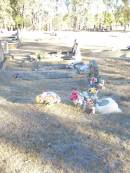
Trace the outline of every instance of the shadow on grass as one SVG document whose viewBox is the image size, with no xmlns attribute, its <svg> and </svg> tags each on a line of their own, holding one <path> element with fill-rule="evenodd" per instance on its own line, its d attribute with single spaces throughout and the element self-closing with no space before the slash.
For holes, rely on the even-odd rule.
<svg viewBox="0 0 130 173">
<path fill-rule="evenodd" d="M 25 51 L 30 50 L 31 52 L 31 50 L 35 51 L 33 50 L 37 51 L 37 50 L 50 52 L 53 51 L 64 51 L 70 49 L 69 47 L 57 45 L 58 44 L 43 43 L 29 42 L 25 42 L 21 45 L 20 49 L 23 50 L 27 50 Z"/>
<path fill-rule="evenodd" d="M 92 128 L 93 128 L 98 131 L 104 132 L 108 134 L 111 134 L 118 137 L 121 140 L 128 141 L 126 140 L 130 141 L 130 116 L 129 114 L 121 113 L 119 114 L 111 114 L 104 116 L 103 115 L 100 121 L 99 125 L 95 123 L 95 124 L 93 123 L 91 124 Z M 107 123 L 104 123 L 105 122 Z"/>
<path fill-rule="evenodd" d="M 112 153 L 108 150 L 111 148 L 117 152 L 120 148 L 120 144 L 110 144 L 102 141 L 96 138 L 96 132 L 105 132 L 109 134 L 113 134 L 118 137 L 122 140 L 130 140 L 130 123 L 128 115 L 118 114 L 102 116 L 99 120 L 96 121 L 100 123 L 95 123 L 96 115 L 93 121 L 87 123 L 87 122 L 77 123 L 70 120 L 68 115 L 68 119 L 60 118 L 55 114 L 48 113 L 39 111 L 38 109 L 33 109 L 27 104 L 25 108 L 22 104 L 18 105 L 10 106 L 1 104 L 0 107 L 9 113 L 11 112 L 12 119 L 15 118 L 22 124 L 17 124 L 17 122 L 13 122 L 11 123 L 7 121 L 2 122 L 2 118 L 0 125 L 0 134 L 2 139 L 6 140 L 6 142 L 12 145 L 29 153 L 33 152 L 38 154 L 39 158 L 43 161 L 43 164 L 47 162 L 51 162 L 56 169 L 60 168 L 64 170 L 64 172 L 68 172 L 97 173 L 110 173 L 114 171 L 120 173 L 122 168 L 122 163 L 119 158 L 117 159 L 112 159 L 113 166 L 111 166 L 108 159 L 108 155 Z M 58 95 L 64 94 L 65 98 L 69 96 L 69 92 L 71 88 L 76 86 L 80 88 L 85 88 L 84 80 L 75 80 L 69 79 L 65 80 L 61 80 L 63 79 L 51 81 L 53 80 L 36 80 L 28 81 L 27 80 L 25 84 L 22 80 L 16 80 L 18 81 L 11 80 L 5 76 L 6 79 L 4 84 L 0 86 L 6 90 L 7 89 L 6 93 L 3 92 L 1 87 L 1 95 L 8 100 L 11 101 L 12 98 L 9 98 L 9 96 L 16 96 L 18 93 L 18 100 L 15 101 L 16 103 L 30 103 L 30 99 L 26 101 L 27 97 L 32 98 L 47 89 L 57 91 Z M 89 134 L 91 131 L 95 132 L 95 138 Z M 115 161 L 120 161 L 117 167 Z M 110 81 L 114 80 L 116 79 L 111 78 Z M 91 127 L 88 131 L 87 127 Z M 107 151 L 103 150 L 107 147 Z M 32 48 L 33 50 L 35 45 L 34 44 Z M 121 97 L 115 95 L 115 97 Z M 4 129 L 2 124 L 4 123 Z M 41 47 L 42 50 L 43 43 Z M 16 88 L 13 90 L 14 86 Z"/>
<path fill-rule="evenodd" d="M 103 172 L 111 173 L 112 169 L 109 164 L 107 160 L 107 155 L 108 153 L 100 151 L 97 152 L 95 148 L 94 149 L 92 144 L 99 146 L 103 149 L 106 144 L 105 144 L 99 140 L 90 137 L 89 133 L 82 134 L 77 128 L 77 125 L 81 128 L 83 124 L 79 125 L 72 121 L 68 120 L 68 121 L 61 118 L 54 114 L 49 114 L 42 112 L 34 110 L 29 112 L 21 111 L 22 107 L 16 106 L 16 110 L 12 113 L 12 118 L 14 117 L 21 121 L 21 125 L 15 126 L 15 131 L 13 127 L 12 129 L 12 124 L 7 123 L 9 128 L 1 129 L 0 134 L 4 140 L 17 148 L 21 149 L 28 153 L 31 152 L 37 153 L 39 157 L 43 162 L 43 166 L 45 162 L 50 162 L 56 169 L 60 168 L 64 170 L 64 172 L 80 172 L 84 173 L 89 172 L 95 173 L 99 172 Z M 1 109 L 6 109 L 6 105 L 5 107 L 1 105 Z M 12 112 L 11 108 L 8 108 L 8 112 Z M 113 169 L 120 169 L 120 167 Z M 95 126 L 91 128 L 96 128 Z"/>
<path fill-rule="evenodd" d="M 55 66 L 51 65 L 46 68 L 52 67 L 53 70 L 48 69 L 48 71 L 38 72 L 33 72 L 23 71 L 13 70 L 5 71 L 1 72 L 0 81 L 1 79 L 0 92 L 0 96 L 4 97 L 7 100 L 14 103 L 33 103 L 35 99 L 36 95 L 40 94 L 45 91 L 53 91 L 57 93 L 64 100 L 62 101 L 69 99 L 69 96 L 72 88 L 77 87 L 75 88 L 81 89 L 86 88 L 86 83 L 84 79 L 80 78 L 76 78 L 71 75 L 71 72 L 67 72 L 63 70 L 59 69 L 55 71 L 56 68 L 58 68 L 58 65 L 53 65 Z M 15 78 L 15 74 L 19 74 L 19 78 Z M 45 66 L 42 67 L 45 68 Z"/>
</svg>

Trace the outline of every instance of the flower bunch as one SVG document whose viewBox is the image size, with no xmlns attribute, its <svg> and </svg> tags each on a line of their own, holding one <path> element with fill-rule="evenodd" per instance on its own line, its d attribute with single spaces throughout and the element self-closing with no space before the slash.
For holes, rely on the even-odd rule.
<svg viewBox="0 0 130 173">
<path fill-rule="evenodd" d="M 99 76 L 98 78 L 94 77 L 90 78 L 89 84 L 90 88 L 94 88 L 98 91 L 97 92 L 103 89 L 104 89 L 104 80 L 102 80 Z M 92 94 L 94 91 L 94 89 L 92 89 Z M 91 91 L 90 90 L 90 92 L 91 92 Z M 96 94 L 96 91 L 95 92 Z"/>
<path fill-rule="evenodd" d="M 79 105 L 77 104 L 82 105 L 84 99 L 81 95 L 81 94 L 77 89 L 73 89 L 70 96 L 70 100 L 72 101 L 74 105 Z"/>
<path fill-rule="evenodd" d="M 92 114 L 90 113 L 95 114 L 95 105 L 93 99 L 89 98 L 85 100 L 84 101 L 83 106 L 83 110 L 89 114 Z"/>
<path fill-rule="evenodd" d="M 100 80 L 98 84 L 97 85 L 97 89 L 100 90 L 104 89 L 105 87 L 104 86 L 104 82 L 105 84 L 104 80 Z"/>
<path fill-rule="evenodd" d="M 94 101 L 93 100 L 89 98 L 89 99 L 86 100 L 86 105 L 91 108 L 92 107 L 94 106 Z"/>
<path fill-rule="evenodd" d="M 91 87 L 93 88 L 89 88 L 88 91 L 89 93 L 93 95 L 96 94 L 97 94 L 98 91 L 96 87 Z"/>
<path fill-rule="evenodd" d="M 70 100 L 72 101 L 74 105 L 80 105 L 83 109 L 85 111 L 88 113 L 93 113 L 94 115 L 95 111 L 95 99 L 96 101 L 95 93 L 93 96 L 89 94 L 89 93 L 85 91 L 81 93 L 76 89 L 73 89 L 70 96 Z"/>
<path fill-rule="evenodd" d="M 56 102 L 56 98 L 54 96 L 50 95 L 46 96 L 43 98 L 45 104 L 51 104 Z"/>
<path fill-rule="evenodd" d="M 41 104 L 43 103 L 43 101 L 41 97 L 41 95 L 37 95 L 35 99 L 36 103 Z"/>
<path fill-rule="evenodd" d="M 97 62 L 94 60 L 92 60 L 92 62 L 91 60 L 87 66 L 87 70 L 86 71 L 88 83 L 87 87 L 88 87 L 87 91 L 85 91 L 81 93 L 76 89 L 72 90 L 72 92 L 70 98 L 71 100 L 75 105 L 80 104 L 83 108 L 85 110 L 89 113 L 93 113 L 93 114 L 95 113 L 95 109 L 96 105 L 98 102 L 99 101 L 98 96 L 99 91 L 103 89 L 104 87 L 104 80 L 102 80 L 99 74 L 99 70 Z"/>
<path fill-rule="evenodd" d="M 92 86 L 96 84 L 98 81 L 99 80 L 95 77 L 91 77 L 93 78 L 90 78 L 90 85 L 92 85 Z"/>
<path fill-rule="evenodd" d="M 36 103 L 49 104 L 59 103 L 61 100 L 59 96 L 57 94 L 53 92 L 44 92 L 40 95 L 36 96 Z"/>
</svg>

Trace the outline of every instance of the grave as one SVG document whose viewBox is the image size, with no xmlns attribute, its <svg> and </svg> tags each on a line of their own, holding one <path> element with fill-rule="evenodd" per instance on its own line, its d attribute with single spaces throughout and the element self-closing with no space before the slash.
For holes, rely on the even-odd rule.
<svg viewBox="0 0 130 173">
<path fill-rule="evenodd" d="M 4 53 L 1 42 L 0 43 L 0 69 L 2 69 L 4 65 L 6 59 L 5 58 Z"/>
</svg>

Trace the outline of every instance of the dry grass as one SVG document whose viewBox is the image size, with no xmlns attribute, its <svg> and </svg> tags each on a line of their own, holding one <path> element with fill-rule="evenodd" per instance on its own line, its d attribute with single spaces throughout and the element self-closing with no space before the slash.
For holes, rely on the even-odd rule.
<svg viewBox="0 0 130 173">
<path fill-rule="evenodd" d="M 45 79 L 36 72 L 31 73 L 31 66 L 27 65 L 21 66 L 22 61 L 12 60 L 8 62 L 7 67 L 8 71 L 1 72 L 0 79 L 1 83 L 0 88 L 0 139 L 0 172 L 3 173 L 130 173 L 130 104 L 130 81 L 129 74 L 130 62 L 120 58 L 110 57 L 101 58 L 102 52 L 100 52 L 96 57 L 97 62 L 99 63 L 101 74 L 106 81 L 106 88 L 101 95 L 106 96 L 112 96 L 118 103 L 123 112 L 122 114 L 100 115 L 88 115 L 79 108 L 75 108 L 69 101 L 69 95 L 72 87 L 75 87 L 86 90 L 86 83 L 85 78 L 76 76 L 71 78 L 51 79 Z M 62 96 L 62 103 L 50 106 L 36 105 L 34 101 L 35 96 L 44 90 L 53 90 Z M 25 79 L 14 79 L 12 76 L 14 70 L 23 70 L 28 71 L 29 77 Z M 63 72 L 74 75 L 74 74 L 60 68 L 59 72 Z M 86 52 L 86 57 L 84 57 L 84 61 L 89 62 L 87 61 L 93 57 L 88 57 Z M 45 69 L 54 70 L 54 67 L 44 67 Z M 56 67 L 55 70 L 59 71 Z"/>
</svg>

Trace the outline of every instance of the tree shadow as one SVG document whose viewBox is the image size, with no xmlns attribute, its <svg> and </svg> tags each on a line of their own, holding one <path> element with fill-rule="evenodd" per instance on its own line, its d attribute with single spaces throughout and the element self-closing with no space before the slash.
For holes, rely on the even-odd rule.
<svg viewBox="0 0 130 173">
<path fill-rule="evenodd" d="M 77 130 L 77 125 L 82 128 L 82 122 L 80 126 L 75 122 L 61 118 L 54 114 L 49 114 L 45 112 L 40 112 L 37 110 L 31 110 L 30 108 L 30 112 L 26 111 L 27 110 L 21 111 L 22 107 L 16 105 L 15 111 L 10 107 L 8 107 L 8 111 L 13 113 L 12 118 L 16 119 L 21 123 L 18 126 L 16 122 L 10 123 L 6 123 L 5 126 L 6 128 L 8 125 L 8 128 L 1 129 L 0 136 L 8 143 L 14 146 L 20 150 L 26 151 L 28 153 L 32 152 L 37 153 L 39 157 L 44 163 L 49 162 L 56 168 L 61 168 L 66 172 L 71 172 L 71 171 L 84 173 L 89 172 L 95 173 L 100 172 L 104 173 L 105 172 L 111 173 L 112 169 L 109 164 L 107 160 L 107 152 L 97 151 L 93 148 L 92 144 L 99 145 L 103 148 L 105 144 L 99 140 L 90 137 L 89 133 L 84 134 Z M 6 110 L 6 106 L 2 105 L 1 104 L 1 108 Z M 14 123 L 15 125 L 15 131 L 14 128 Z M 2 128 L 1 124 L 0 128 Z M 117 169 L 119 168 L 114 168 Z"/>
<path fill-rule="evenodd" d="M 1 130 L 0 135 L 6 142 L 11 144 L 11 145 L 30 153 L 32 152 L 37 153 L 40 159 L 44 162 L 51 162 L 55 168 L 62 168 L 66 172 L 80 172 L 84 173 L 88 172 L 95 173 L 99 172 L 102 173 L 111 173 L 113 170 L 117 172 L 121 172 L 123 162 L 116 167 L 116 165 L 112 166 L 110 164 L 107 157 L 109 154 L 109 147 L 115 149 L 118 153 L 118 149 L 120 149 L 120 145 L 111 145 L 100 140 L 91 136 L 89 132 L 94 129 L 93 133 L 97 131 L 100 132 L 104 131 L 109 134 L 112 133 L 123 140 L 130 139 L 129 127 L 130 123 L 129 120 L 129 116 L 120 114 L 108 115 L 104 116 L 101 119 L 100 124 L 96 124 L 95 121 L 88 123 L 84 120 L 84 122 L 75 122 L 69 119 L 70 117 L 68 112 L 68 119 L 60 118 L 56 114 L 52 113 L 42 112 L 36 109 L 32 109 L 32 107 L 28 104 L 26 106 L 22 104 L 16 104 L 11 107 L 1 104 L 1 109 L 8 110 L 8 112 L 11 112 L 12 118 L 16 119 L 22 124 L 17 124 L 15 121 L 10 123 L 8 122 L 3 122 L 6 128 L 3 129 L 2 120 L 0 126 Z M 5 80 L 1 87 L 1 91 L 0 95 L 12 102 L 18 103 L 33 103 L 35 96 L 47 90 L 52 90 L 56 92 L 62 96 L 63 101 L 67 104 L 67 98 L 69 98 L 70 91 L 73 87 L 82 88 L 80 89 L 86 88 L 84 79 L 61 79 L 57 80 L 47 79 L 42 80 L 37 77 L 31 81 L 32 80 L 10 80 L 8 76 L 5 75 Z M 90 131 L 80 131 L 84 126 L 87 127 L 91 127 Z M 111 91 L 111 96 L 120 97 L 113 91 Z M 17 96 L 18 94 L 18 100 L 12 100 L 12 95 Z M 115 77 L 111 77 L 110 81 L 115 81 Z M 6 93 L 3 92 L 2 88 L 7 89 Z M 99 151 L 95 148 L 100 146 Z M 104 151 L 104 147 L 108 149 L 107 151 Z M 113 158 L 112 162 L 116 161 Z M 94 118 L 96 119 L 96 115 Z M 95 146 L 93 149 L 93 145 Z M 41 47 L 42 50 L 42 44 Z"/>
<path fill-rule="evenodd" d="M 72 73 L 63 69 L 57 69 L 59 68 L 57 64 L 53 65 L 48 65 L 47 70 L 44 65 L 43 67 L 44 71 L 38 72 L 37 70 L 36 72 L 15 70 L 9 70 L 1 72 L 0 78 L 1 82 L 0 88 L 1 88 L 0 92 L 0 96 L 4 97 L 7 100 L 14 103 L 33 103 L 35 100 L 36 95 L 38 95 L 45 91 L 53 91 L 57 93 L 61 98 L 63 102 L 67 100 L 69 100 L 69 96 L 72 88 L 74 87 L 79 88 L 81 89 L 86 87 L 85 84 L 86 86 L 85 80 L 81 78 L 81 79 L 77 77 Z"/>
<path fill-rule="evenodd" d="M 58 51 L 64 51 L 69 49 L 69 47 L 65 46 L 61 46 L 56 44 L 44 43 L 29 42 L 25 42 L 21 45 L 20 49 L 22 50 L 26 50 L 27 51 L 28 50 L 39 51 L 37 50 L 41 51 L 39 50 L 49 52 L 57 50 Z"/>
<path fill-rule="evenodd" d="M 102 117 L 100 121 L 102 122 L 99 123 L 91 124 L 92 128 L 94 128 L 99 131 L 104 132 L 108 134 L 111 134 L 118 137 L 120 140 L 129 141 L 130 141 L 130 115 L 126 113 L 122 113 L 118 114 L 111 114 L 103 116 Z M 103 123 L 104 122 L 106 123 Z"/>
</svg>

